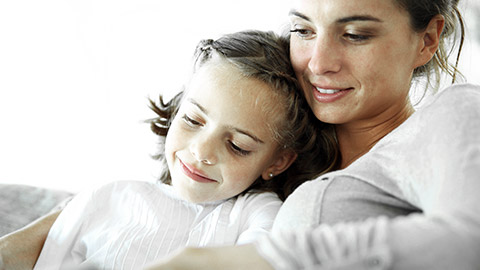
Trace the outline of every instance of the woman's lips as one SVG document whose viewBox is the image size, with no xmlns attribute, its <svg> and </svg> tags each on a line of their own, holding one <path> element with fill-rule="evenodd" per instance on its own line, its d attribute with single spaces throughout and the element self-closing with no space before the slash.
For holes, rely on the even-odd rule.
<svg viewBox="0 0 480 270">
<path fill-rule="evenodd" d="M 202 183 L 208 183 L 217 182 L 216 180 L 206 177 L 204 173 L 190 165 L 184 163 L 179 159 L 181 167 L 182 170 L 184 174 L 193 180 Z"/>
<path fill-rule="evenodd" d="M 330 103 L 342 98 L 343 97 L 349 93 L 354 88 L 348 88 L 342 89 L 327 87 L 320 87 L 313 85 L 312 88 L 314 98 L 319 102 L 324 103 Z"/>
</svg>

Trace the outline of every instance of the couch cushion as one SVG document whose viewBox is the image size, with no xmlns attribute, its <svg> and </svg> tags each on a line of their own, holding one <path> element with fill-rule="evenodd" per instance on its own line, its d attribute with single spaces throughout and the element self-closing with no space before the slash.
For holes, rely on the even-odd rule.
<svg viewBox="0 0 480 270">
<path fill-rule="evenodd" d="M 71 197 L 72 193 L 64 191 L 54 190 L 26 185 L 0 184 L 0 236 L 1 236 L 18 229 L 30 223 L 39 217 L 47 213 L 64 200 Z"/>
</svg>

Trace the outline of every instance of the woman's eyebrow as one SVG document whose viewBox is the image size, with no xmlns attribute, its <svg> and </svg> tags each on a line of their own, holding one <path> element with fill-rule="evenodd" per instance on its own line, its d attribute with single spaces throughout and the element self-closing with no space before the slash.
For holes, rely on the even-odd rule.
<svg viewBox="0 0 480 270">
<path fill-rule="evenodd" d="M 342 24 L 354 21 L 367 21 L 380 22 L 384 22 L 378 18 L 368 15 L 352 15 L 354 16 L 350 16 L 338 19 L 339 20 L 336 20 L 337 23 Z"/>
<path fill-rule="evenodd" d="M 336 23 L 341 24 L 342 24 L 354 21 L 367 21 L 380 22 L 384 22 L 378 18 L 374 17 L 370 15 L 352 15 L 354 16 L 350 16 L 342 18 L 336 20 Z M 311 22 L 311 19 L 306 15 L 294 9 L 293 9 L 289 11 L 289 16 L 295 16 L 305 20 Z"/>
<path fill-rule="evenodd" d="M 310 22 L 311 21 L 310 18 L 298 11 L 294 9 L 293 9 L 289 11 L 289 16 L 295 16 Z"/>
</svg>

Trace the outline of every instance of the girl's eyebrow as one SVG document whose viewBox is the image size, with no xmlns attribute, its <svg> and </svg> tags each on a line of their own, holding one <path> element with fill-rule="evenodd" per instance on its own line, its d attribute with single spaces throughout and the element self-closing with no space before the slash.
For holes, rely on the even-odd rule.
<svg viewBox="0 0 480 270">
<path fill-rule="evenodd" d="M 237 132 L 247 136 L 254 140 L 255 142 L 260 143 L 264 143 L 261 139 L 254 135 L 244 130 L 237 128 L 233 126 L 228 126 L 227 128 L 231 129 Z M 208 115 L 208 110 L 202 106 L 197 102 L 193 99 L 189 98 L 190 99 L 186 99 L 195 106 L 201 111 L 205 114 Z"/>
<path fill-rule="evenodd" d="M 190 98 L 187 100 L 194 105 L 201 111 L 203 112 L 203 113 L 208 115 L 208 110 L 202 106 L 197 102 L 194 99 Z"/>
<path fill-rule="evenodd" d="M 234 130 L 237 132 L 247 136 L 254 140 L 256 142 L 262 144 L 264 143 L 261 139 L 254 135 L 249 133 L 248 132 L 238 128 L 231 126 L 227 127 Z"/>
<path fill-rule="evenodd" d="M 337 24 L 342 24 L 354 21 L 368 21 L 379 22 L 383 22 L 383 21 L 375 17 L 368 15 L 352 15 L 354 16 L 350 16 L 338 19 L 336 21 Z M 300 18 L 309 22 L 311 22 L 310 18 L 304 14 L 296 10 L 292 9 L 289 13 L 289 16 L 295 16 Z"/>
</svg>

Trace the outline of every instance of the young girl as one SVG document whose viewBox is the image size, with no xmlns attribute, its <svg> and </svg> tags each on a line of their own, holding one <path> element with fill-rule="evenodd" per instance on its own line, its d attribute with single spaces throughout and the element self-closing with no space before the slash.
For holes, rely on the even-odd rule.
<svg viewBox="0 0 480 270">
<path fill-rule="evenodd" d="M 152 129 L 160 138 L 160 153 L 156 156 L 164 166 L 160 179 L 162 183 L 131 182 L 114 182 L 91 192 L 79 194 L 63 211 L 51 229 L 36 265 L 34 269 L 140 269 L 146 264 L 184 246 L 206 246 L 248 243 L 270 230 L 281 203 L 299 184 L 334 166 L 337 158 L 330 127 L 317 122 L 297 90 L 297 84 L 289 62 L 287 41 L 273 34 L 256 31 L 246 31 L 224 36 L 216 41 L 208 40 L 201 41 L 196 50 L 193 75 L 183 91 L 165 104 L 160 96 L 160 105 L 150 104 L 159 117 L 150 121 Z"/>
</svg>

